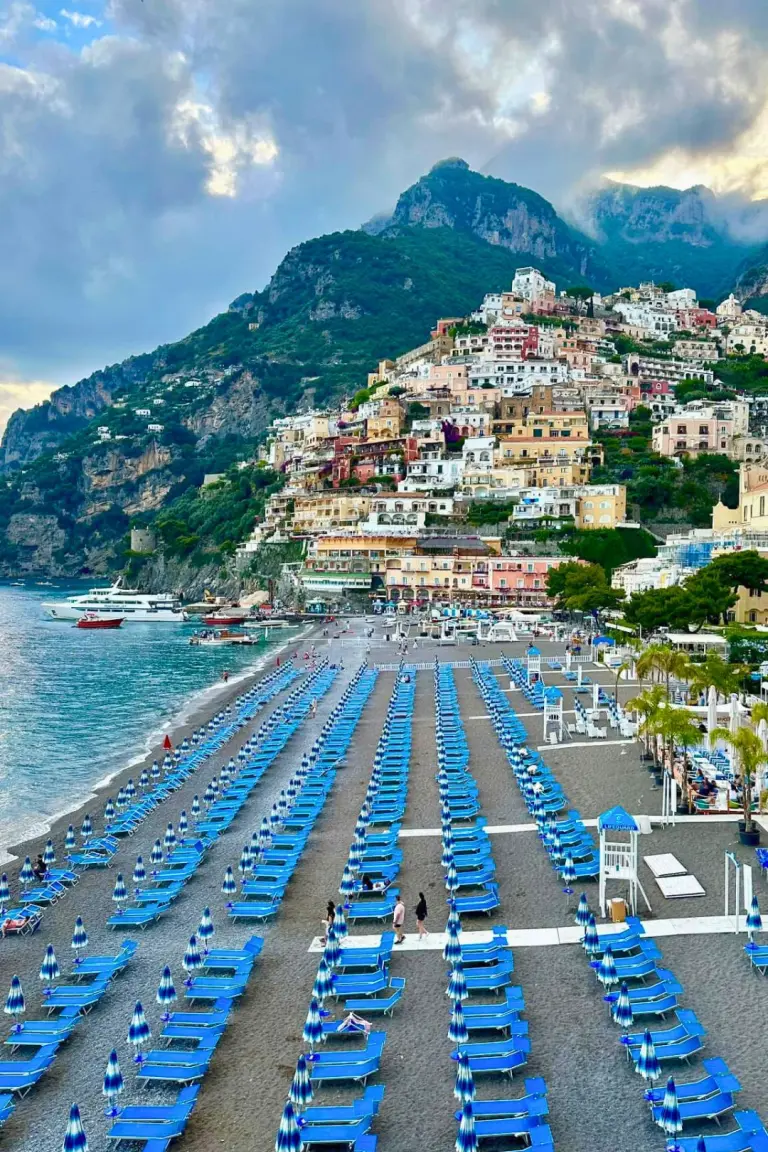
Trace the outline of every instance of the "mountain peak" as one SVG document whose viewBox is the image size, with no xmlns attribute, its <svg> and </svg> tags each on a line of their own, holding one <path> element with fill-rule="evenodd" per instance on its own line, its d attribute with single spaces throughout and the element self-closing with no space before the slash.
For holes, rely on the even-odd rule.
<svg viewBox="0 0 768 1152">
<path fill-rule="evenodd" d="M 452 168 L 455 169 L 461 169 L 471 171 L 470 165 L 463 158 L 457 157 L 449 157 L 435 163 L 430 170 L 430 174 L 440 170 Z"/>
</svg>

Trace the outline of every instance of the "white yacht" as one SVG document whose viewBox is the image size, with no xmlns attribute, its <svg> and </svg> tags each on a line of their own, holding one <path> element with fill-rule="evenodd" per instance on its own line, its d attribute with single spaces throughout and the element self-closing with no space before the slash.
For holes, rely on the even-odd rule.
<svg viewBox="0 0 768 1152">
<path fill-rule="evenodd" d="M 179 623 L 187 619 L 179 598 L 167 593 L 145 593 L 123 587 L 120 577 L 114 584 L 106 588 L 94 588 L 83 594 L 71 596 L 64 600 L 45 602 L 41 606 L 49 618 L 57 620 L 77 620 L 85 613 L 117 615 L 123 617 L 123 623 L 149 623 L 153 622 Z"/>
</svg>

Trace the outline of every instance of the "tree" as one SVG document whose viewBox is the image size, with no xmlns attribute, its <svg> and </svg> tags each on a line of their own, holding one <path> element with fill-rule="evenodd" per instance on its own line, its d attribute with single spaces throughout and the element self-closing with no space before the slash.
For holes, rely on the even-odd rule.
<svg viewBox="0 0 768 1152">
<path fill-rule="evenodd" d="M 691 599 L 692 612 L 691 621 L 697 632 L 706 620 L 717 624 L 735 604 L 739 596 L 722 579 L 711 563 L 687 579 L 684 584 L 684 590 Z"/>
<path fill-rule="evenodd" d="M 741 681 L 748 671 L 745 666 L 737 665 L 731 665 L 716 653 L 710 653 L 701 664 L 690 664 L 691 679 L 690 684 L 691 691 L 696 694 L 709 691 L 710 687 L 714 687 L 718 695 L 727 698 L 734 692 L 738 692 L 741 686 Z"/>
<path fill-rule="evenodd" d="M 753 831 L 752 804 L 753 788 L 758 770 L 764 765 L 768 764 L 768 756 L 757 733 L 750 728 L 743 727 L 734 733 L 724 728 L 716 728 L 710 735 L 716 740 L 721 740 L 733 749 L 736 754 L 741 769 L 744 829 L 748 834 Z"/>
<path fill-rule="evenodd" d="M 660 733 L 660 715 L 662 708 L 666 703 L 666 693 L 660 684 L 654 684 L 625 704 L 625 710 L 640 717 L 639 730 L 645 741 L 646 751 L 651 750 L 655 766 L 658 767 L 658 751 L 656 738 Z"/>
<path fill-rule="evenodd" d="M 708 572 L 714 572 L 723 583 L 735 591 L 740 587 L 746 587 L 751 593 L 768 592 L 768 559 L 764 559 L 756 550 L 739 551 L 716 557 L 707 567 Z"/>
<path fill-rule="evenodd" d="M 660 734 L 670 754 L 670 767 L 673 760 L 673 752 L 676 745 L 683 748 L 681 790 L 683 798 L 687 803 L 688 794 L 687 790 L 688 780 L 688 748 L 700 744 L 701 738 L 701 733 L 698 725 L 694 723 L 689 712 L 684 708 L 665 707 L 660 710 L 659 724 Z"/>
<path fill-rule="evenodd" d="M 686 679 L 690 669 L 689 661 L 684 653 L 668 645 L 654 644 L 647 647 L 637 662 L 637 673 L 641 680 L 655 673 L 664 680 L 668 699 L 670 695 L 670 684 L 672 677 L 682 680 Z"/>
<path fill-rule="evenodd" d="M 627 603 L 624 614 L 628 624 L 642 628 L 647 634 L 661 627 L 687 630 L 693 615 L 693 605 L 690 597 L 681 585 L 663 589 L 651 589 L 633 595 Z"/>
<path fill-rule="evenodd" d="M 570 611 L 594 612 L 605 608 L 614 607 L 620 602 L 623 595 L 610 587 L 604 570 L 600 565 L 567 562 L 549 570 L 547 585 L 548 593 L 556 602 L 558 608 Z"/>
</svg>

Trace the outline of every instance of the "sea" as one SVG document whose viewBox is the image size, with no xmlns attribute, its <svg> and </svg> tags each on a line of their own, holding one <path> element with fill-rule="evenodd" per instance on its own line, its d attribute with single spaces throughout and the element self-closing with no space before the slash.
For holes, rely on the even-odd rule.
<svg viewBox="0 0 768 1152">
<path fill-rule="evenodd" d="M 189 641 L 199 624 L 124 624 L 119 630 L 91 631 L 45 617 L 41 602 L 87 591 L 87 586 L 55 582 L 49 586 L 28 582 L 23 587 L 0 583 L 0 865 L 9 860 L 7 846 L 32 837 L 44 837 L 52 822 L 83 804 L 98 786 L 161 745 L 164 734 L 209 699 L 212 713 L 227 669 L 230 684 L 270 662 L 297 630 L 275 632 L 272 638 L 244 648 L 191 646 Z"/>
</svg>

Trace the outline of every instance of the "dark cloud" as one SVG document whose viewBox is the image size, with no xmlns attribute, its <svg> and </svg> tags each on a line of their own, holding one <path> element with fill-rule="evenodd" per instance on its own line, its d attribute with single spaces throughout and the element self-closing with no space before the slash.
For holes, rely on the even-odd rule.
<svg viewBox="0 0 768 1152">
<path fill-rule="evenodd" d="M 727 151 L 765 104 L 768 9 L 754 0 L 587 0 L 540 0 L 534 5 L 517 0 L 265 0 L 111 0 L 109 6 L 89 1 L 87 12 L 102 22 L 83 48 L 35 33 L 35 7 L 27 0 L 14 0 L 0 28 L 0 115 L 0 357 L 21 379 L 69 381 L 90 368 L 183 334 L 244 290 L 262 285 L 287 247 L 318 232 L 354 225 L 393 202 L 398 192 L 442 156 L 458 153 L 486 171 L 525 183 L 562 203 L 572 188 L 614 169 L 641 168 L 672 148 L 709 155 Z"/>
</svg>

